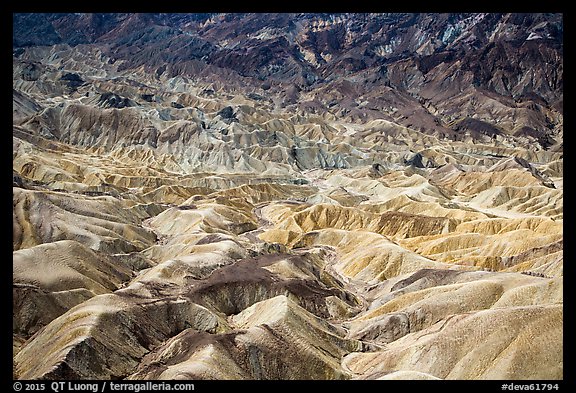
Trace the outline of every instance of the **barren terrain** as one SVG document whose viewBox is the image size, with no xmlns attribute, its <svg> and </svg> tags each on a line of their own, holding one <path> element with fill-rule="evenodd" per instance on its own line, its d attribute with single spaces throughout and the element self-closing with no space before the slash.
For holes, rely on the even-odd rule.
<svg viewBox="0 0 576 393">
<path fill-rule="evenodd" d="M 563 379 L 563 117 L 561 16 L 536 14 L 406 15 L 218 15 L 14 14 L 13 47 L 13 375 L 19 379 Z"/>
</svg>

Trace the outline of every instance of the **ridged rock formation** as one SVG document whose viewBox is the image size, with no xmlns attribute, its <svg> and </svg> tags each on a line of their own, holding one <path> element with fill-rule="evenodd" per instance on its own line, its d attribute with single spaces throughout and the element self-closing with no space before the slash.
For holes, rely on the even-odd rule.
<svg viewBox="0 0 576 393">
<path fill-rule="evenodd" d="M 446 379 L 563 380 L 563 20 L 561 14 L 487 14 L 13 14 L 13 375 L 15 379 L 191 379 L 436 380 Z"/>
</svg>

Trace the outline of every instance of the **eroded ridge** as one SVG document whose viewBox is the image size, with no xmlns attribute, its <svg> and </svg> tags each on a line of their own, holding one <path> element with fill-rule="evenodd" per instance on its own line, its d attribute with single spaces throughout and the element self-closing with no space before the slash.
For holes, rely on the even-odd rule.
<svg viewBox="0 0 576 393">
<path fill-rule="evenodd" d="M 13 73 L 13 371 L 14 379 L 547 379 L 563 379 L 563 168 L 562 17 L 554 14 L 531 14 L 249 15 L 15 14 Z M 29 29 L 31 23 L 46 30 L 43 35 Z"/>
</svg>

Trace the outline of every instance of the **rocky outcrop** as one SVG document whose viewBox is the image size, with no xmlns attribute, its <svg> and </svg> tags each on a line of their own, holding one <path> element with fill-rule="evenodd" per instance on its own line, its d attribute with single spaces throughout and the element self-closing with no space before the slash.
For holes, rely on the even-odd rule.
<svg viewBox="0 0 576 393">
<path fill-rule="evenodd" d="M 247 85 L 259 90 L 263 80 L 284 98 L 284 105 L 303 109 L 318 96 L 315 110 L 365 120 L 386 118 L 428 133 L 437 133 L 459 139 L 466 131 L 475 139 L 492 138 L 501 134 L 526 136 L 547 149 L 556 144 L 562 98 L 563 77 L 562 56 L 562 16 L 557 14 L 343 14 L 339 15 L 305 14 L 246 15 L 241 18 L 224 15 L 188 14 L 177 19 L 167 14 L 102 14 L 92 15 L 58 14 L 14 14 L 15 33 L 12 44 L 18 48 L 44 40 L 49 43 L 88 44 L 99 48 L 111 60 L 122 59 L 121 70 L 142 68 L 166 79 L 182 76 L 191 77 L 200 73 L 236 89 Z M 331 83 L 340 83 L 341 78 L 361 78 L 364 82 L 354 94 L 348 89 L 334 89 Z M 500 112 L 519 113 L 508 121 L 493 115 L 494 103 Z M 371 94 L 391 88 L 395 91 L 392 95 Z M 43 38 L 33 35 L 39 29 L 45 32 Z M 355 95 L 365 98 L 352 104 Z M 534 131 L 519 132 L 527 126 Z"/>
</svg>

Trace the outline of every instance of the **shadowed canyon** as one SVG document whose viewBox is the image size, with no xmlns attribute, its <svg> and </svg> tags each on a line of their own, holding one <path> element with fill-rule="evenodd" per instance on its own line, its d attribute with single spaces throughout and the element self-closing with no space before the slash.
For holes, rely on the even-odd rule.
<svg viewBox="0 0 576 393">
<path fill-rule="evenodd" d="M 560 380 L 563 374 L 563 26 L 562 14 L 487 14 L 13 14 L 13 375 L 15 379 L 163 380 L 361 379 Z"/>
</svg>

